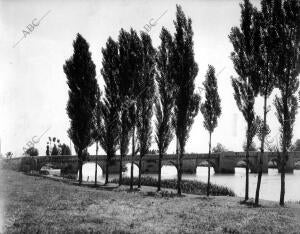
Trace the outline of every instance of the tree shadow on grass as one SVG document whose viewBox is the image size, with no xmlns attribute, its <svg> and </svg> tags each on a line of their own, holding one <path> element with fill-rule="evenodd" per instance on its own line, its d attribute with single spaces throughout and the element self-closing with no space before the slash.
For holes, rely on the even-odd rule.
<svg viewBox="0 0 300 234">
<path fill-rule="evenodd" d="M 260 204 L 255 204 L 254 200 L 252 199 L 248 199 L 250 200 L 241 200 L 239 203 L 239 204 L 244 205 L 249 208 L 268 208 L 264 206 L 263 206 Z"/>
</svg>

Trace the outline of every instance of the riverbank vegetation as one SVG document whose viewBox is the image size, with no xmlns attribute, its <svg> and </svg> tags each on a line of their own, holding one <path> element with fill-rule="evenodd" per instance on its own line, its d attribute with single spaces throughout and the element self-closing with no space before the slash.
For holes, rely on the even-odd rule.
<svg viewBox="0 0 300 234">
<path fill-rule="evenodd" d="M 206 194 L 207 184 L 199 181 L 191 180 L 182 180 L 181 183 L 182 192 L 185 193 L 191 194 L 204 195 Z M 234 192 L 230 189 L 224 186 L 216 185 L 211 183 L 210 188 L 210 194 L 214 196 L 235 196 Z M 177 187 L 177 181 L 174 179 L 163 179 L 165 180 L 161 180 L 161 188 L 165 188 L 176 189 Z M 154 178 L 150 177 L 142 177 L 141 180 L 141 185 L 157 187 L 158 183 L 158 180 Z M 124 185 L 129 185 L 130 183 L 130 178 L 126 177 L 122 179 Z M 138 185 L 140 181 L 136 178 L 134 178 L 133 183 L 134 185 Z M 110 181 L 113 183 L 119 183 L 118 179 L 114 179 Z"/>
</svg>

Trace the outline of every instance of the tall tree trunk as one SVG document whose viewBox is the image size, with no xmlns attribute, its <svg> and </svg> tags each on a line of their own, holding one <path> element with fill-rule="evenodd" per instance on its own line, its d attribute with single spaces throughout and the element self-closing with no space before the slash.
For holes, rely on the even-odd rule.
<svg viewBox="0 0 300 234">
<path fill-rule="evenodd" d="M 209 147 L 208 162 L 208 175 L 207 190 L 207 196 L 209 196 L 210 192 L 210 171 L 211 161 L 210 163 L 211 159 L 211 137 L 212 133 L 210 131 L 209 134 Z"/>
<path fill-rule="evenodd" d="M 177 167 L 178 165 L 178 174 L 177 187 L 177 191 L 178 195 L 181 195 L 182 194 L 181 189 L 182 172 L 182 168 L 183 162 L 182 163 L 183 158 L 183 150 L 180 146 L 179 148 L 181 148 L 177 151 L 179 151 L 179 157 L 178 162 L 179 160 Z M 179 144 L 178 145 L 179 147 Z"/>
<path fill-rule="evenodd" d="M 142 154 L 140 154 L 139 161 L 139 171 L 138 184 L 138 188 L 141 188 L 141 180 L 142 166 Z"/>
<path fill-rule="evenodd" d="M 180 180 L 180 161 L 179 146 L 178 137 L 176 137 L 176 147 L 177 163 L 176 167 L 177 171 L 177 192 L 180 196 L 181 193 Z"/>
<path fill-rule="evenodd" d="M 259 156 L 258 176 L 257 183 L 255 198 L 255 205 L 258 206 L 259 204 L 259 196 L 261 183 L 262 173 L 263 158 L 264 154 L 264 145 L 266 134 L 266 125 L 267 107 L 267 94 L 265 94 L 264 97 L 264 107 L 263 132 L 261 143 L 261 152 Z"/>
<path fill-rule="evenodd" d="M 97 163 L 98 149 L 98 143 L 96 140 L 96 153 L 95 168 L 95 176 L 94 185 L 96 188 L 97 184 L 97 168 L 98 164 Z"/>
<path fill-rule="evenodd" d="M 158 178 L 157 191 L 160 191 L 161 189 L 161 168 L 162 158 L 162 154 L 163 153 L 159 152 L 159 156 L 158 167 Z"/>
<path fill-rule="evenodd" d="M 133 130 L 132 141 L 132 150 L 131 165 L 131 171 L 130 186 L 130 190 L 133 190 L 133 166 L 134 162 L 135 148 L 135 126 L 133 126 Z"/>
<path fill-rule="evenodd" d="M 245 191 L 245 200 L 246 202 L 249 198 L 249 145 L 250 147 L 248 136 L 247 137 L 247 141 L 246 156 L 246 176 Z M 248 126 L 248 132 L 249 130 L 249 124 Z M 248 133 L 247 135 L 249 135 Z"/>
<path fill-rule="evenodd" d="M 105 184 L 109 183 L 108 182 L 109 174 L 109 170 L 110 156 L 111 155 L 107 154 L 106 165 L 106 171 L 105 175 L 106 173 Z"/>
<path fill-rule="evenodd" d="M 285 159 L 282 160 L 281 165 L 281 183 L 280 198 L 280 206 L 284 206 L 284 202 L 285 190 L 285 163 L 284 164 L 283 160 L 285 161 Z M 284 152 L 282 156 L 285 157 L 285 153 Z"/>
<path fill-rule="evenodd" d="M 284 112 L 284 117 L 283 132 L 283 136 L 282 153 L 280 163 L 281 161 L 280 169 L 281 167 L 281 181 L 280 200 L 280 206 L 284 206 L 285 187 L 285 172 L 286 160 L 288 159 L 287 148 L 287 129 L 289 126 L 289 119 L 288 112 L 289 114 L 288 105 L 287 94 L 285 94 L 285 96 L 283 100 Z M 284 92 L 287 93 L 287 92 L 288 91 Z"/>
<path fill-rule="evenodd" d="M 79 185 L 83 184 L 82 183 L 82 168 L 83 164 L 82 155 L 82 150 L 79 150 L 78 153 L 78 160 L 79 158 L 78 163 L 79 177 Z"/>
<path fill-rule="evenodd" d="M 121 151 L 120 155 L 120 159 L 119 170 L 119 186 L 123 185 L 122 184 L 122 178 L 123 166 L 122 161 L 123 157 L 123 153 Z"/>
</svg>

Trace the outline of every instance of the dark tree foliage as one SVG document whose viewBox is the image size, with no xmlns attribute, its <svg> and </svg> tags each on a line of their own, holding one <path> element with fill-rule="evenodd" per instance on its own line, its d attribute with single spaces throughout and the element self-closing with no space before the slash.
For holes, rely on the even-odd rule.
<svg viewBox="0 0 300 234">
<path fill-rule="evenodd" d="M 257 67 L 255 59 L 255 55 L 258 51 L 259 44 L 256 43 L 257 31 L 258 29 L 255 23 L 257 15 L 257 11 L 248 0 L 245 0 L 241 5 L 241 21 L 240 28 L 236 27 L 232 27 L 229 38 L 233 46 L 234 52 L 231 53 L 231 58 L 233 62 L 235 70 L 239 77 L 235 78 L 232 78 L 232 84 L 234 91 L 234 95 L 238 108 L 242 113 L 247 124 L 246 135 L 246 175 L 245 196 L 245 200 L 249 200 L 249 148 L 251 145 L 256 132 L 256 126 L 254 108 L 255 97 L 258 93 L 259 89 L 258 90 L 260 80 L 259 79 Z"/>
<path fill-rule="evenodd" d="M 156 116 L 155 129 L 155 140 L 158 148 L 159 154 L 158 171 L 158 181 L 157 190 L 160 191 L 161 187 L 161 169 L 162 159 L 168 148 L 168 147 L 174 136 L 174 129 L 172 124 L 172 120 L 174 116 L 173 110 L 174 106 L 174 95 L 173 66 L 172 62 L 173 50 L 173 43 L 171 34 L 163 27 L 160 35 L 161 43 L 158 49 L 156 60 L 157 66 L 157 74 L 156 79 L 158 87 L 158 96 L 155 100 L 155 112 Z"/>
<path fill-rule="evenodd" d="M 118 84 L 119 74 L 119 62 L 118 43 L 111 38 L 109 38 L 106 44 L 106 48 L 102 49 L 103 58 L 102 65 L 101 73 L 103 77 L 105 84 L 105 94 L 103 102 L 103 105 L 101 105 L 101 115 L 102 119 L 99 131 L 99 141 L 101 146 L 107 154 L 106 167 L 106 175 L 105 184 L 109 183 L 108 182 L 109 170 L 110 159 L 114 157 L 118 148 L 119 142 L 119 123 L 118 119 L 119 109 L 119 88 Z"/>
<path fill-rule="evenodd" d="M 275 52 L 272 41 L 273 39 L 272 14 L 271 6 L 266 3 L 268 2 L 263 0 L 261 3 L 261 10 L 256 18 L 256 26 L 259 30 L 255 37 L 257 46 L 259 44 L 259 53 L 255 53 L 255 61 L 257 66 L 257 70 L 259 75 L 260 83 L 259 93 L 263 97 L 264 101 L 263 112 L 263 121 L 260 127 L 260 142 L 261 144 L 260 149 L 258 173 L 257 186 L 256 188 L 255 203 L 257 206 L 259 203 L 259 196 L 262 174 L 262 160 L 267 143 L 265 139 L 268 134 L 267 119 L 267 115 L 268 111 L 267 104 L 268 99 L 274 88 L 275 78 L 273 72 L 274 64 L 271 62 Z"/>
<path fill-rule="evenodd" d="M 130 54 L 129 58 L 130 64 L 129 62 L 130 67 L 129 67 L 131 74 L 131 83 L 130 94 L 131 92 L 130 99 L 129 116 L 131 124 L 132 130 L 132 154 L 131 161 L 130 190 L 133 190 L 133 170 L 134 160 L 137 150 L 136 143 L 136 135 L 135 131 L 137 122 L 137 102 L 140 97 L 145 91 L 145 90 L 141 88 L 139 80 L 141 79 L 141 73 L 143 65 L 143 53 L 142 55 L 143 47 L 142 42 L 139 37 L 135 30 L 131 29 L 130 32 Z M 138 169 L 141 170 L 141 168 Z"/>
<path fill-rule="evenodd" d="M 63 144 L 59 147 L 61 147 L 61 155 L 71 155 L 71 151 L 69 146 L 64 143 L 65 144 Z"/>
<path fill-rule="evenodd" d="M 270 127 L 269 126 L 261 117 L 257 116 L 256 118 L 257 128 L 256 134 L 260 142 L 267 136 L 271 133 Z"/>
<path fill-rule="evenodd" d="M 39 154 L 38 149 L 34 148 L 35 147 L 31 147 L 29 148 L 25 151 L 25 155 L 26 154 L 30 156 L 38 156 Z"/>
<path fill-rule="evenodd" d="M 255 151 L 256 153 L 257 149 L 255 142 L 252 142 L 250 146 L 249 145 L 248 150 L 249 152 L 254 151 Z M 246 153 L 247 149 L 247 142 L 244 142 L 243 147 L 243 149 Z"/>
<path fill-rule="evenodd" d="M 68 131 L 68 135 L 72 140 L 77 149 L 79 164 L 79 185 L 82 181 L 82 166 L 85 159 L 82 151 L 93 143 L 93 116 L 96 103 L 96 94 L 98 86 L 96 78 L 95 64 L 93 62 L 91 58 L 91 54 L 89 51 L 89 46 L 85 39 L 78 33 L 75 40 L 73 43 L 74 51 L 72 57 L 67 60 L 63 68 L 67 78 L 67 83 L 69 87 L 69 98 L 67 106 L 67 113 L 70 119 L 70 127 Z"/>
<path fill-rule="evenodd" d="M 50 149 L 48 144 L 47 143 L 46 150 L 46 156 L 49 156 L 50 154 Z"/>
<path fill-rule="evenodd" d="M 102 112 L 101 107 L 102 109 L 102 103 L 101 98 L 102 92 L 101 92 L 99 87 L 98 86 L 96 93 L 96 103 L 94 111 L 93 132 L 93 138 L 96 144 L 96 152 L 95 171 L 95 176 L 94 185 L 96 188 L 97 184 L 97 175 L 98 173 L 97 168 L 98 164 L 97 160 L 98 152 L 99 147 L 98 147 L 100 139 L 101 134 L 102 134 L 101 130 L 102 124 Z"/>
<path fill-rule="evenodd" d="M 205 101 L 201 106 L 201 111 L 203 115 L 204 119 L 204 126 L 209 132 L 209 151 L 208 160 L 209 164 L 208 171 L 207 195 L 208 196 L 209 196 L 210 188 L 210 168 L 211 162 L 210 164 L 211 148 L 211 136 L 214 130 L 217 126 L 217 121 L 221 114 L 221 101 L 218 92 L 217 80 L 215 74 L 215 69 L 213 66 L 209 65 L 205 80 L 203 84 L 204 85 L 205 93 Z"/>
<path fill-rule="evenodd" d="M 120 58 L 118 87 L 119 85 L 119 97 L 121 101 L 120 118 L 120 160 L 119 181 L 119 185 L 123 184 L 122 183 L 122 176 L 123 166 L 122 161 L 123 157 L 127 155 L 130 137 L 130 133 L 131 125 L 129 117 L 129 105 L 128 107 L 129 100 L 131 83 L 130 80 L 130 71 L 126 68 L 129 68 L 130 40 L 130 33 L 125 31 L 126 30 L 121 29 L 118 40 L 119 44 L 119 54 Z"/>
<path fill-rule="evenodd" d="M 154 79 L 155 71 L 155 57 L 156 51 L 152 45 L 152 41 L 149 35 L 143 32 L 141 33 L 142 53 L 142 68 L 140 72 L 140 76 L 138 81 L 139 89 L 139 94 L 137 98 L 137 138 L 139 146 L 140 151 L 139 164 L 139 172 L 138 187 L 141 187 L 142 161 L 143 156 L 146 154 L 151 146 L 152 134 L 152 124 L 153 108 L 155 88 L 155 83 Z"/>
<path fill-rule="evenodd" d="M 216 146 L 212 148 L 212 152 L 215 153 L 219 153 L 226 152 L 229 150 L 227 148 L 220 143 L 216 143 L 218 144 Z"/>
<path fill-rule="evenodd" d="M 174 49 L 173 53 L 174 79 L 176 90 L 174 111 L 175 115 L 174 122 L 175 130 L 179 148 L 177 171 L 178 177 L 177 191 L 180 196 L 181 193 L 181 188 L 182 166 L 185 146 L 195 117 L 199 110 L 200 96 L 195 93 L 195 86 L 194 81 L 198 71 L 198 66 L 194 59 L 193 40 L 192 20 L 189 18 L 187 19 L 180 5 L 177 5 L 176 20 L 174 23 L 176 31 L 174 37 Z"/>
<path fill-rule="evenodd" d="M 288 158 L 288 149 L 290 148 L 293 135 L 293 129 L 298 107 L 298 102 L 296 94 L 299 86 L 299 81 L 297 77 L 300 71 L 300 4 L 299 0 L 287 0 L 283 1 L 279 0 L 270 0 L 265 3 L 272 11 L 272 17 L 273 35 L 272 42 L 275 52 L 272 58 L 272 62 L 274 66 L 274 72 L 276 79 L 276 87 L 280 90 L 280 95 L 276 95 L 274 102 L 276 109 L 276 116 L 281 126 L 280 129 L 281 136 L 280 145 L 282 152 L 279 157 L 279 162 L 281 174 L 280 206 L 284 206 L 285 186 L 285 169 Z"/>
<path fill-rule="evenodd" d="M 55 143 L 54 145 L 51 152 L 51 156 L 55 156 L 59 155 L 59 152 L 57 147 Z"/>
<path fill-rule="evenodd" d="M 133 159 L 135 155 L 136 151 L 135 146 L 135 137 L 136 115 L 136 102 L 140 92 L 138 83 L 140 72 L 142 68 L 142 47 L 141 42 L 136 32 L 132 28 L 129 33 L 122 29 L 121 30 L 119 36 L 119 54 L 120 58 L 119 75 L 119 80 L 118 84 L 119 88 L 119 95 L 121 102 L 121 112 L 120 110 L 121 124 L 120 148 L 121 156 L 120 167 L 119 184 L 122 184 L 122 158 L 127 154 L 130 137 L 130 133 L 132 136 L 132 151 L 131 174 L 132 179 L 133 177 Z M 133 186 L 131 183 L 131 189 Z"/>
</svg>

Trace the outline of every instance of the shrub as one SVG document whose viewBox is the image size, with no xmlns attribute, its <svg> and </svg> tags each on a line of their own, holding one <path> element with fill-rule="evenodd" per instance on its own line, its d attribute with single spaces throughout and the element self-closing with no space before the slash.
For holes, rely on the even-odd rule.
<svg viewBox="0 0 300 234">
<path fill-rule="evenodd" d="M 62 169 L 61 168 L 61 173 L 64 174 L 71 174 L 75 172 L 76 170 L 77 172 L 77 168 L 75 168 L 70 164 L 68 165 Z"/>
<path fill-rule="evenodd" d="M 212 152 L 214 153 L 218 153 L 227 152 L 228 150 L 229 149 L 225 149 L 227 148 L 220 143 L 216 143 L 218 144 L 216 146 L 212 148 Z"/>
<path fill-rule="evenodd" d="M 32 158 L 24 157 L 23 159 L 22 157 L 19 167 L 19 171 L 26 172 L 28 172 L 36 168 L 36 163 L 34 159 Z"/>
<path fill-rule="evenodd" d="M 39 154 L 38 149 L 34 148 L 35 147 L 31 147 L 29 148 L 25 151 L 25 155 L 26 154 L 30 156 L 38 156 Z"/>
<path fill-rule="evenodd" d="M 6 155 L 7 159 L 11 159 L 13 157 L 13 153 L 11 152 L 7 152 Z"/>
<path fill-rule="evenodd" d="M 61 150 L 61 155 L 71 155 L 71 151 L 69 146 L 65 144 L 63 144 L 60 146 Z"/>
<path fill-rule="evenodd" d="M 181 186 L 182 188 L 182 192 L 187 193 L 201 195 L 205 195 L 206 193 L 207 184 L 203 182 L 193 180 L 182 180 Z M 213 184 L 211 184 L 211 189 L 210 187 L 211 195 L 216 196 L 235 196 L 235 194 L 231 189 L 224 186 L 217 185 Z M 168 179 L 166 180 L 162 180 L 161 183 L 161 187 L 165 188 L 176 189 L 177 184 L 177 180 L 175 179 Z M 141 184 L 145 186 L 157 186 L 157 179 L 150 177 L 142 177 L 141 180 Z M 123 184 L 128 185 L 130 184 L 130 177 L 126 177 L 122 179 Z M 138 178 L 134 178 L 134 185 L 138 185 Z M 110 183 L 118 183 L 118 179 L 114 179 L 110 181 L 112 182 Z"/>
<path fill-rule="evenodd" d="M 65 174 L 63 175 L 62 176 L 62 177 L 68 179 L 72 180 L 76 180 L 77 179 L 77 175 L 75 174 Z"/>
</svg>

